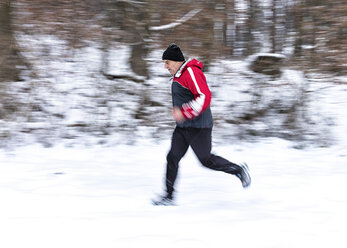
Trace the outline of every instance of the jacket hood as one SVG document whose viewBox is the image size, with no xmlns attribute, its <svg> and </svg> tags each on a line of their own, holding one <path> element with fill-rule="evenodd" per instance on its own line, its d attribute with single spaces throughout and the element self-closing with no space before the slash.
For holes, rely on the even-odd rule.
<svg viewBox="0 0 347 248">
<path fill-rule="evenodd" d="M 175 77 L 180 77 L 185 70 L 189 67 L 195 66 L 199 68 L 200 69 L 204 68 L 203 67 L 203 63 L 195 59 L 190 59 L 186 61 L 180 68 L 177 72 L 176 71 Z"/>
</svg>

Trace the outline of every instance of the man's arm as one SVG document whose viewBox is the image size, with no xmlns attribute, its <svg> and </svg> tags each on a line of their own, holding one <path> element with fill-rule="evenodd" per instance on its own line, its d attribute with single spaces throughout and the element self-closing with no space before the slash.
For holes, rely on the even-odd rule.
<svg viewBox="0 0 347 248">
<path fill-rule="evenodd" d="M 209 107 L 211 100 L 211 93 L 206 82 L 205 77 L 203 73 L 200 69 L 190 67 L 187 69 L 189 74 L 187 77 L 188 87 L 194 95 L 194 100 L 191 101 L 182 105 L 180 109 L 184 119 L 194 119 L 202 113 Z"/>
</svg>

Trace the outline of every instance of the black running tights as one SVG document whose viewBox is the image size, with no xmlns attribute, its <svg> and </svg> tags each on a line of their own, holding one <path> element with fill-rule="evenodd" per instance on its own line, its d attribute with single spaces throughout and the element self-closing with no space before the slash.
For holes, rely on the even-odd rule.
<svg viewBox="0 0 347 248">
<path fill-rule="evenodd" d="M 166 184 L 167 192 L 170 196 L 173 194 L 175 181 L 176 180 L 179 166 L 179 162 L 185 154 L 190 146 L 203 166 L 213 170 L 222 171 L 234 175 L 240 173 L 242 169 L 239 165 L 233 163 L 219 156 L 211 154 L 211 138 L 212 128 L 184 128 L 176 127 L 172 136 L 171 148 L 167 156 Z"/>
</svg>

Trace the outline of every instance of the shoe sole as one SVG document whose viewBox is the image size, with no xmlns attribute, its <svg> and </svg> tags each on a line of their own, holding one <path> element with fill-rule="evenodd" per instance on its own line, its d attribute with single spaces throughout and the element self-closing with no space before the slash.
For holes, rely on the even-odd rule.
<svg viewBox="0 0 347 248">
<path fill-rule="evenodd" d="M 247 185 L 243 185 L 243 188 L 247 188 L 251 185 L 251 181 L 252 181 L 250 176 L 249 169 L 248 165 L 245 163 L 241 163 L 240 165 L 241 167 L 245 172 L 249 180 L 249 183 Z"/>
</svg>

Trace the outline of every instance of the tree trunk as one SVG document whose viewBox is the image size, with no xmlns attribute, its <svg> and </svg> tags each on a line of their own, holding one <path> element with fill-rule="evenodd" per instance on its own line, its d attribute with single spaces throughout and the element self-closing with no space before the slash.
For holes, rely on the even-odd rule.
<svg viewBox="0 0 347 248">
<path fill-rule="evenodd" d="M 0 5 L 0 82 L 12 81 L 16 81 L 20 80 L 19 75 L 19 70 L 17 67 L 20 65 L 24 65 L 20 57 L 14 41 L 12 26 L 11 21 L 11 0 L 1 0 Z"/>
</svg>

